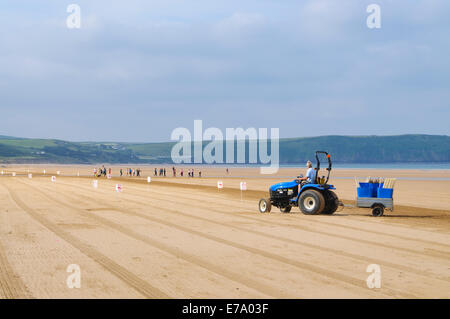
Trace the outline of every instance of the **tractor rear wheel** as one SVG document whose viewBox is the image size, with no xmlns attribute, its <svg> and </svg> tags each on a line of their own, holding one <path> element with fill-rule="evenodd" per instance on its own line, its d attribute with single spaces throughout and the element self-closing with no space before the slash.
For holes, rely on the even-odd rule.
<svg viewBox="0 0 450 319">
<path fill-rule="evenodd" d="M 324 193 L 325 201 L 326 201 L 324 211 L 323 209 L 322 214 L 325 214 L 330 215 L 334 213 L 338 209 L 339 205 L 339 200 L 337 196 L 333 191 L 328 190 Z"/>
<path fill-rule="evenodd" d="M 280 211 L 283 213 L 289 213 L 291 210 L 291 206 L 286 206 L 288 207 L 280 208 Z"/>
<path fill-rule="evenodd" d="M 260 213 L 266 213 L 266 212 L 270 213 L 271 209 L 271 204 L 270 200 L 266 199 L 262 199 L 259 201 L 259 205 L 258 205 Z"/>
<path fill-rule="evenodd" d="M 325 200 L 323 195 L 318 191 L 313 189 L 309 189 L 301 193 L 298 201 L 298 205 L 303 214 L 310 215 L 320 214 L 324 210 L 325 206 Z"/>
</svg>

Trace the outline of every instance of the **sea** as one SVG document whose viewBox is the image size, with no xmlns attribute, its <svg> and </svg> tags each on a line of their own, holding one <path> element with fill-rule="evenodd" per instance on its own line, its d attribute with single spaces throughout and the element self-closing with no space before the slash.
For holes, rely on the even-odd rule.
<svg viewBox="0 0 450 319">
<path fill-rule="evenodd" d="M 397 163 L 333 163 L 332 165 L 333 169 L 369 169 L 392 170 L 450 170 L 450 163 L 406 163 L 402 163 Z M 216 164 L 212 165 L 204 164 L 202 166 L 239 168 L 243 168 L 260 167 L 265 165 L 257 164 Z M 280 164 L 279 167 L 282 168 L 304 168 L 305 163 L 300 163 L 296 164 Z M 321 161 L 321 168 L 327 167 L 328 163 Z M 315 161 L 313 161 L 313 166 L 315 166 Z M 158 165 L 157 163 L 152 165 Z"/>
<path fill-rule="evenodd" d="M 397 170 L 450 170 L 450 163 L 333 163 L 333 168 L 350 169 L 364 169 Z M 297 167 L 300 165 L 283 165 L 283 164 L 279 167 Z M 320 167 L 325 167 L 328 163 L 322 163 Z"/>
</svg>

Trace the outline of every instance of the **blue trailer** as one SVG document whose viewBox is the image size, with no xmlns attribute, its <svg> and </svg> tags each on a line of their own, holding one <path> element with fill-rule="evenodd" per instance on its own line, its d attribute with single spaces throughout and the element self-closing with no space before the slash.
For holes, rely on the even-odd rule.
<svg viewBox="0 0 450 319">
<path fill-rule="evenodd" d="M 357 189 L 357 195 L 356 206 L 363 208 L 372 208 L 372 215 L 378 217 L 383 216 L 385 209 L 389 209 L 391 212 L 394 210 L 393 195 L 393 188 L 384 188 L 382 183 L 359 183 L 359 187 Z"/>
</svg>

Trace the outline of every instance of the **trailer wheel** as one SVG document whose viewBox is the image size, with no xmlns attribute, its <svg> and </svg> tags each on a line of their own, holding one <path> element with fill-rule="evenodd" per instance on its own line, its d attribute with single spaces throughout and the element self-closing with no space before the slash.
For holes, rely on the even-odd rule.
<svg viewBox="0 0 450 319">
<path fill-rule="evenodd" d="M 280 208 L 280 211 L 283 213 L 289 213 L 291 210 L 291 206 L 286 206 L 288 207 Z"/>
<path fill-rule="evenodd" d="M 318 191 L 312 189 L 308 189 L 301 194 L 298 201 L 298 205 L 303 214 L 310 215 L 320 214 L 324 210 L 325 206 L 325 200 L 323 195 Z"/>
<path fill-rule="evenodd" d="M 333 191 L 327 190 L 324 195 L 326 201 L 324 211 L 323 209 L 322 214 L 325 214 L 330 215 L 334 213 L 338 209 L 339 203 L 338 197 Z"/>
<path fill-rule="evenodd" d="M 384 212 L 384 206 L 380 204 L 377 204 L 372 207 L 372 215 L 376 217 L 380 217 L 383 216 Z"/>
<path fill-rule="evenodd" d="M 265 199 L 261 199 L 259 202 L 259 205 L 258 205 L 260 213 L 266 213 L 266 212 L 270 213 L 271 209 L 271 204 L 270 200 Z"/>
</svg>

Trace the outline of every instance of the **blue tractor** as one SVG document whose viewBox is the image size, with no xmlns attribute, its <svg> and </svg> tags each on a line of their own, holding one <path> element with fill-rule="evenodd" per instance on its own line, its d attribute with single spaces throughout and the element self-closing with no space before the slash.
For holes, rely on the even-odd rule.
<svg viewBox="0 0 450 319">
<path fill-rule="evenodd" d="M 261 199 L 259 202 L 259 211 L 262 213 L 270 212 L 272 206 L 278 207 L 284 213 L 289 213 L 293 206 L 298 206 L 303 213 L 308 215 L 323 214 L 332 215 L 342 204 L 333 190 L 337 189 L 333 185 L 327 184 L 329 179 L 332 166 L 331 156 L 327 152 L 321 151 L 317 151 L 315 155 L 316 159 L 315 176 L 315 181 L 308 182 L 297 179 L 290 182 L 279 183 L 269 187 L 270 199 Z M 328 160 L 328 166 L 326 169 L 328 172 L 327 176 L 319 177 L 320 165 L 319 155 L 325 155 Z"/>
</svg>

